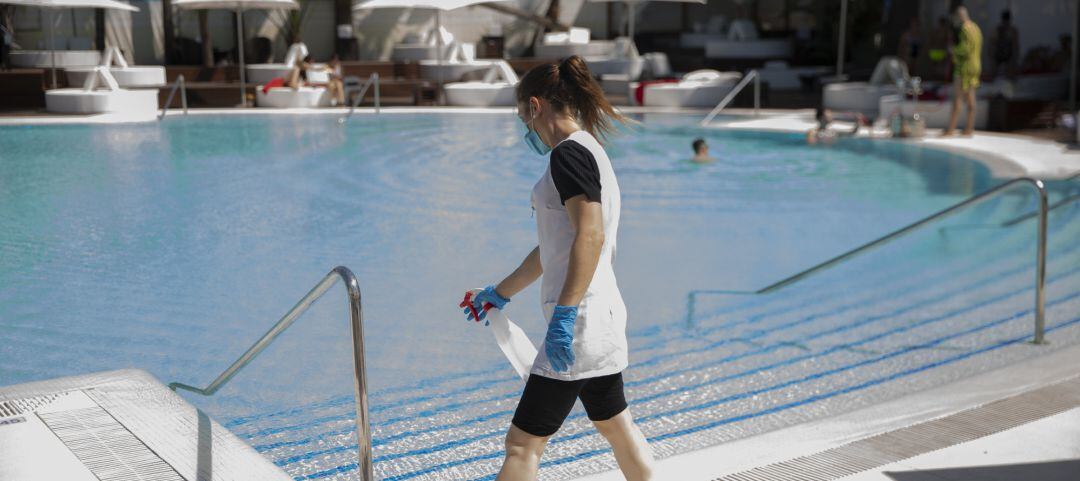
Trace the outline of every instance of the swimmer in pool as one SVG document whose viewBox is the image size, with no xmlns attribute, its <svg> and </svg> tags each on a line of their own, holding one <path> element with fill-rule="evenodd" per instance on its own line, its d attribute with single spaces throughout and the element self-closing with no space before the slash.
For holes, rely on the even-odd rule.
<svg viewBox="0 0 1080 481">
<path fill-rule="evenodd" d="M 622 373 L 629 364 L 626 334 L 627 311 L 615 279 L 614 264 L 621 197 L 614 171 L 600 140 L 615 130 L 614 123 L 627 120 L 610 105 L 582 58 L 574 55 L 558 63 L 541 64 L 528 72 L 516 86 L 517 114 L 525 129 L 524 143 L 535 155 L 550 156 L 539 180 L 530 194 L 537 224 L 538 244 L 512 273 L 496 285 L 490 285 L 472 299 L 474 305 L 464 308 L 470 319 L 485 315 L 484 308 L 494 306 L 502 311 L 513 296 L 538 280 L 547 330 L 505 438 L 505 457 L 496 481 L 536 481 L 540 458 L 551 436 L 558 431 L 577 400 L 581 400 L 590 421 L 611 446 L 623 476 L 629 481 L 653 480 L 653 454 L 640 429 L 634 424 L 625 397 Z"/>
<path fill-rule="evenodd" d="M 696 163 L 709 163 L 717 160 L 709 155 L 709 147 L 703 138 L 698 138 L 693 141 L 692 146 L 694 153 L 694 155 L 691 160 Z"/>
<path fill-rule="evenodd" d="M 855 113 L 854 125 L 851 131 L 841 131 L 830 128 L 830 124 L 834 121 L 834 117 L 831 110 L 819 107 L 816 111 L 815 117 L 819 125 L 807 132 L 806 139 L 809 144 L 830 143 L 840 137 L 848 137 L 856 135 L 860 129 L 861 125 L 865 123 L 865 117 L 861 114 Z"/>
</svg>

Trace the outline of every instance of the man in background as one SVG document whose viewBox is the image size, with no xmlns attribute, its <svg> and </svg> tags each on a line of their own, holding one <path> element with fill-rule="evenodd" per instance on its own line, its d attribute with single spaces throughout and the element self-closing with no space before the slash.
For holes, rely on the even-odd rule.
<svg viewBox="0 0 1080 481">
<path fill-rule="evenodd" d="M 991 41 L 993 52 L 993 61 L 992 78 L 996 78 L 1003 73 L 1009 78 L 1015 78 L 1020 55 L 1018 30 L 1011 22 L 1011 14 L 1010 10 L 1004 10 L 1001 15 L 1001 21 L 994 31 Z"/>
<path fill-rule="evenodd" d="M 957 125 L 961 100 L 965 103 L 967 110 L 967 123 L 963 132 L 965 136 L 972 135 L 974 129 L 976 102 L 976 91 L 979 85 L 979 79 L 981 72 L 981 53 L 983 37 L 979 28 L 970 18 L 966 8 L 960 5 L 953 15 L 953 22 L 959 28 L 956 42 L 952 47 L 952 54 L 954 71 L 952 108 L 947 129 L 943 132 L 943 136 L 949 136 L 953 135 Z"/>
<path fill-rule="evenodd" d="M 693 141 L 692 146 L 695 154 L 691 160 L 696 163 L 708 163 L 717 160 L 709 155 L 709 148 L 704 139 L 700 138 Z"/>
</svg>

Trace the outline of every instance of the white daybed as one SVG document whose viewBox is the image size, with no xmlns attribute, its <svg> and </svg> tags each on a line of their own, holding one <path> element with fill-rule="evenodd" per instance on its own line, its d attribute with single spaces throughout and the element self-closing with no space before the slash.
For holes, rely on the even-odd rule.
<svg viewBox="0 0 1080 481">
<path fill-rule="evenodd" d="M 897 94 L 882 96 L 879 101 L 879 111 L 884 120 L 890 119 L 894 113 L 899 113 L 905 117 L 911 117 L 917 111 L 924 121 L 927 128 L 934 128 L 943 129 L 947 127 L 951 111 L 952 102 L 950 97 L 940 100 L 920 100 L 916 103 Z M 977 98 L 976 103 L 975 129 L 982 130 L 987 129 L 989 114 L 989 100 L 985 98 Z M 966 123 L 967 108 L 961 103 L 957 129 L 963 129 Z"/>
<path fill-rule="evenodd" d="M 295 90 L 289 87 L 271 87 L 264 92 L 264 87 L 260 85 L 256 90 L 256 106 L 267 108 L 316 108 L 330 105 L 330 97 L 326 88 L 319 86 L 302 86 Z"/>
<path fill-rule="evenodd" d="M 287 77 L 291 72 L 298 60 L 302 60 L 309 55 L 308 47 L 302 42 L 291 44 L 282 63 L 275 63 L 253 64 L 247 65 L 245 69 L 247 82 L 255 84 L 264 84 L 275 78 L 282 77 Z"/>
<path fill-rule="evenodd" d="M 617 37 L 614 42 L 612 49 L 606 54 L 595 56 L 585 56 L 584 59 L 592 73 L 599 76 L 610 75 L 626 75 L 631 81 L 639 78 L 644 67 L 645 62 L 631 39 L 627 37 Z"/>
<path fill-rule="evenodd" d="M 420 60 L 420 77 L 439 82 L 457 82 L 467 73 L 486 70 L 493 65 L 494 60 L 475 60 L 475 45 L 471 43 L 455 43 L 451 50 L 451 54 L 444 60 Z"/>
<path fill-rule="evenodd" d="M 742 74 L 737 72 L 721 72 L 709 69 L 702 69 L 685 74 L 678 83 L 663 83 L 648 85 L 644 88 L 643 97 L 643 106 L 651 107 L 712 108 L 742 79 Z"/>
<path fill-rule="evenodd" d="M 45 93 L 46 110 L 53 113 L 80 114 L 118 113 L 143 118 L 152 118 L 156 115 L 158 107 L 158 89 L 145 89 L 131 90 L 121 88 L 107 67 L 97 66 L 85 79 L 82 88 L 67 88 L 50 90 Z"/>
<path fill-rule="evenodd" d="M 757 70 L 762 82 L 767 83 L 770 89 L 779 90 L 797 90 L 802 88 L 802 77 L 820 77 L 832 71 L 831 67 L 819 66 L 803 66 L 793 67 L 789 65 L 787 61 L 781 60 L 774 60 L 766 62 L 763 68 Z"/>
<path fill-rule="evenodd" d="M 434 60 L 447 57 L 452 49 L 454 42 L 454 36 L 441 25 L 437 30 L 431 30 L 423 38 L 414 34 L 405 37 L 402 42 L 394 46 L 391 55 L 391 61 L 411 61 Z M 438 48 L 439 40 L 438 35 L 442 36 L 443 51 L 441 56 Z"/>
<path fill-rule="evenodd" d="M 896 57 L 888 56 L 882 58 L 878 63 L 869 82 L 842 82 L 829 84 L 824 87 L 822 105 L 827 109 L 844 112 L 851 111 L 858 112 L 870 118 L 878 117 L 880 99 L 885 96 L 899 94 L 897 81 L 907 82 L 910 78 L 905 64 Z"/>
<path fill-rule="evenodd" d="M 450 83 L 444 86 L 447 105 L 458 106 L 482 107 L 501 106 L 512 106 L 516 104 L 515 95 L 515 90 L 519 79 L 516 73 L 506 61 L 497 60 L 492 63 L 482 80 Z"/>
<path fill-rule="evenodd" d="M 545 34 L 542 39 L 541 44 L 536 46 L 534 56 L 538 58 L 560 59 L 575 55 L 586 57 L 594 57 L 608 55 L 614 47 L 614 41 L 591 40 L 591 32 L 588 28 L 572 27 L 568 32 L 550 32 Z"/>
<path fill-rule="evenodd" d="M 783 59 L 790 58 L 792 54 L 792 48 L 790 39 L 761 39 L 753 22 L 747 19 L 736 19 L 729 25 L 725 38 L 711 38 L 705 41 L 705 57 L 719 59 Z"/>
<path fill-rule="evenodd" d="M 113 46 L 106 49 L 99 66 L 107 68 L 120 87 L 127 88 L 154 88 L 166 86 L 166 77 L 165 68 L 161 66 L 129 66 L 117 47 Z M 68 67 L 66 73 L 69 85 L 79 85 L 84 84 L 88 76 L 95 73 L 95 67 Z"/>
</svg>

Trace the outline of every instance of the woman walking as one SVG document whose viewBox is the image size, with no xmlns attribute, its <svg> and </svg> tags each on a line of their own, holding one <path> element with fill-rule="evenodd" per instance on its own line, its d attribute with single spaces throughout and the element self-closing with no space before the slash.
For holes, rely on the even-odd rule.
<svg viewBox="0 0 1080 481">
<path fill-rule="evenodd" d="M 549 438 L 559 429 L 579 397 L 590 420 L 612 447 L 620 469 L 628 481 L 652 480 L 652 453 L 642 433 L 633 422 L 624 396 L 622 372 L 627 366 L 626 311 L 613 270 L 620 210 L 620 191 L 610 162 L 597 137 L 603 138 L 614 130 L 614 122 L 625 120 L 606 100 L 581 57 L 573 56 L 560 62 L 536 66 L 525 75 L 517 87 L 518 116 L 527 130 L 523 141 L 536 155 L 550 154 L 549 165 L 531 192 L 539 243 L 514 271 L 497 285 L 486 287 L 465 310 L 471 320 L 476 312 L 482 319 L 485 307 L 503 309 L 513 296 L 540 278 L 543 315 L 549 321 L 546 336 L 535 360 L 506 437 L 506 457 L 496 481 L 535 481 L 540 459 Z"/>
</svg>

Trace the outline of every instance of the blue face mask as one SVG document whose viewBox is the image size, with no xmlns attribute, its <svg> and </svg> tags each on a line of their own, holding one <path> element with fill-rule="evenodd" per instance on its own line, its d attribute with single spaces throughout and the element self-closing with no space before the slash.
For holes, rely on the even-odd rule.
<svg viewBox="0 0 1080 481">
<path fill-rule="evenodd" d="M 551 147 L 547 146 L 542 140 L 535 130 L 534 130 L 526 124 L 524 126 L 527 131 L 523 138 L 524 141 L 533 152 L 538 155 L 544 155 L 551 151 Z"/>
</svg>

